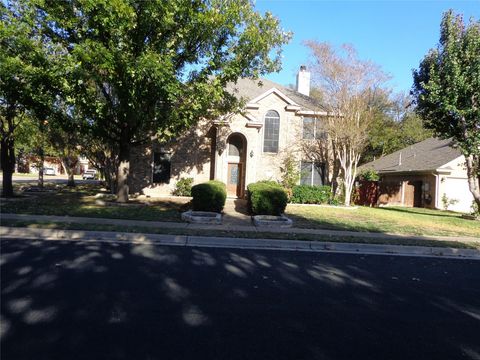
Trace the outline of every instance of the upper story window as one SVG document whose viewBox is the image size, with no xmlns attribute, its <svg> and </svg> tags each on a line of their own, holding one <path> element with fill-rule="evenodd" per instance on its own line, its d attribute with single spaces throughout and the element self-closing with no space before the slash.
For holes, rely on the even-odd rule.
<svg viewBox="0 0 480 360">
<path fill-rule="evenodd" d="M 279 134 L 280 118 L 279 113 L 273 110 L 269 110 L 265 116 L 264 135 L 264 142 L 263 151 L 266 152 L 277 153 L 278 151 Z"/>
<path fill-rule="evenodd" d="M 327 133 L 324 127 L 321 119 L 313 117 L 303 117 L 303 139 L 308 139 L 312 140 L 315 139 L 319 140 L 323 140 L 327 138 Z"/>
</svg>

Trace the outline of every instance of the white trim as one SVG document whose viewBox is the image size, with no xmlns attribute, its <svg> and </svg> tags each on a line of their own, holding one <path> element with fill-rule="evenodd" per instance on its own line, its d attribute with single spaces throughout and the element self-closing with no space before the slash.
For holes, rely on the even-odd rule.
<svg viewBox="0 0 480 360">
<path fill-rule="evenodd" d="M 301 107 L 297 105 L 287 105 L 285 108 L 286 111 L 293 111 L 297 112 L 301 111 Z"/>
<path fill-rule="evenodd" d="M 266 97 L 273 93 L 275 94 L 281 98 L 290 105 L 299 106 L 298 104 L 284 94 L 279 90 L 274 87 L 272 88 L 253 99 L 248 103 L 252 104 L 250 103 L 256 103 Z"/>
<path fill-rule="evenodd" d="M 246 105 L 246 109 L 251 109 L 258 110 L 260 108 L 260 104 L 248 103 Z"/>
<path fill-rule="evenodd" d="M 259 122 L 254 116 L 248 113 L 247 113 L 243 115 L 248 121 L 255 123 Z"/>
<path fill-rule="evenodd" d="M 322 111 L 318 111 L 304 110 L 300 110 L 295 114 L 300 115 L 306 115 L 323 116 L 328 116 L 329 114 L 328 112 Z"/>
</svg>

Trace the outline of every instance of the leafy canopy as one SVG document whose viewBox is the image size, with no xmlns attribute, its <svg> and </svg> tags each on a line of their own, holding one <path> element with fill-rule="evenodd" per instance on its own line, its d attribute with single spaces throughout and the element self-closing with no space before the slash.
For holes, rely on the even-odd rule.
<svg viewBox="0 0 480 360">
<path fill-rule="evenodd" d="M 412 93 L 415 97 L 418 112 L 424 120 L 426 127 L 433 129 L 436 135 L 442 138 L 453 138 L 465 156 L 480 156 L 480 22 L 472 19 L 467 26 L 460 15 L 455 15 L 451 9 L 444 14 L 441 25 L 441 32 L 440 41 L 437 48 L 430 50 L 421 63 L 419 69 L 413 71 L 414 82 Z"/>
<path fill-rule="evenodd" d="M 68 101 L 85 116 L 93 134 L 116 146 L 124 147 L 129 144 L 146 140 L 155 133 L 161 137 L 174 135 L 201 117 L 214 117 L 235 107 L 235 99 L 225 92 L 225 84 L 240 77 L 254 77 L 279 69 L 280 47 L 289 39 L 289 34 L 281 31 L 278 20 L 268 13 L 263 16 L 253 10 L 252 2 L 245 0 L 148 0 L 75 0 L 69 1 L 25 0 L 36 8 L 38 23 L 49 42 L 62 45 L 65 58 L 65 70 L 64 77 L 69 89 Z"/>
</svg>

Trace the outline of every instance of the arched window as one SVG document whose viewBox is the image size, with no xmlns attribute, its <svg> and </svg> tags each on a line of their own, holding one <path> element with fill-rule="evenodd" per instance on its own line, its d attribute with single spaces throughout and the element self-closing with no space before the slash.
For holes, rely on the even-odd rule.
<svg viewBox="0 0 480 360">
<path fill-rule="evenodd" d="M 264 142 L 263 151 L 266 152 L 277 153 L 278 151 L 279 132 L 280 118 L 279 114 L 273 110 L 269 110 L 265 116 L 264 133 Z"/>
</svg>

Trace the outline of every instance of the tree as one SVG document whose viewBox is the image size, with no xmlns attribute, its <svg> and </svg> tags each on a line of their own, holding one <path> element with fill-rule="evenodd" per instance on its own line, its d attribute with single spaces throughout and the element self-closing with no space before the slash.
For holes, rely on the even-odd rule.
<svg viewBox="0 0 480 360">
<path fill-rule="evenodd" d="M 376 115 L 370 129 L 368 139 L 368 143 L 361 157 L 361 163 L 365 163 L 386 155 L 424 140 L 432 136 L 432 131 L 424 128 L 422 120 L 416 113 L 410 97 L 402 93 L 391 95 L 385 92 L 385 95 L 380 97 L 378 106 L 376 106 Z"/>
<path fill-rule="evenodd" d="M 388 78 L 378 66 L 369 61 L 360 60 L 354 48 L 348 45 L 343 45 L 339 51 L 327 43 L 321 43 L 309 40 L 306 44 L 312 52 L 314 61 L 312 65 L 312 77 L 315 84 L 319 89 L 325 106 L 330 114 L 325 126 L 334 156 L 334 160 L 340 164 L 342 185 L 345 206 L 349 206 L 357 169 L 361 154 L 368 142 L 368 134 L 375 115 L 376 99 L 383 93 L 382 86 Z"/>
<path fill-rule="evenodd" d="M 162 140 L 173 136 L 195 123 L 200 118 L 214 118 L 238 108 L 238 101 L 225 91 L 225 85 L 242 77 L 254 77 L 280 69 L 280 47 L 289 40 L 289 34 L 280 30 L 278 20 L 269 13 L 262 15 L 254 11 L 251 0 L 121 0 L 99 1 L 95 0 L 51 2 L 25 0 L 37 13 L 37 25 L 42 31 L 46 42 L 62 46 L 66 56 L 64 78 L 70 89 L 68 97 L 75 108 L 84 118 L 91 134 L 108 147 L 119 162 L 116 177 L 117 200 L 121 202 L 128 201 L 129 154 L 132 146 L 149 142 L 155 136 Z"/>
<path fill-rule="evenodd" d="M 7 6 L 1 1 L 0 6 L 0 101 L 1 163 L 3 174 L 3 185 L 2 196 L 8 197 L 13 196 L 12 174 L 15 168 L 15 130 L 27 113 L 29 117 L 35 117 L 42 122 L 45 118 L 51 94 L 48 89 L 51 83 L 50 74 L 46 65 L 46 59 L 41 42 L 30 22 L 29 14 L 25 12 L 25 18 L 20 16 L 21 7 L 14 3 Z"/>
<path fill-rule="evenodd" d="M 433 130 L 436 136 L 443 138 L 452 138 L 455 144 L 465 157 L 469 187 L 477 205 L 480 206 L 480 22 L 471 19 L 468 25 L 465 24 L 461 15 L 456 15 L 450 10 L 443 14 L 440 39 L 437 48 L 431 49 L 421 62 L 418 69 L 413 71 L 414 84 L 411 90 L 417 106 L 417 111 L 424 121 L 425 126 Z"/>
</svg>

